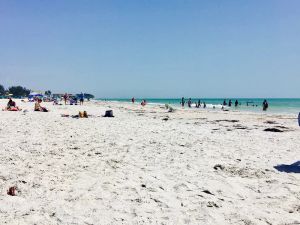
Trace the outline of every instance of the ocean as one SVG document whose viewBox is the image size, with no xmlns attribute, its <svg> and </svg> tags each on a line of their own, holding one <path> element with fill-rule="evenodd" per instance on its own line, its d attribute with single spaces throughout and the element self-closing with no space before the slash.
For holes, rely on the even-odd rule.
<svg viewBox="0 0 300 225">
<path fill-rule="evenodd" d="M 285 113 L 298 114 L 300 111 L 300 98 L 271 98 L 267 99 L 269 106 L 267 112 L 276 113 Z M 233 105 L 232 107 L 226 107 L 227 109 L 256 112 L 262 112 L 262 104 L 265 99 L 259 98 L 231 98 Z M 180 103 L 182 98 L 145 98 L 148 104 L 168 104 L 174 107 L 181 107 Z M 192 98 L 192 102 L 195 103 L 200 99 L 201 103 L 205 102 L 208 108 L 215 108 L 217 109 L 222 107 L 221 105 L 225 99 L 222 98 Z M 100 98 L 96 100 L 107 101 L 114 101 L 127 102 L 131 102 L 131 98 Z M 238 107 L 234 107 L 235 100 L 239 100 L 238 101 L 240 105 Z M 138 104 L 144 99 L 135 99 Z M 188 99 L 186 98 L 186 108 Z M 230 99 L 226 99 L 227 104 Z"/>
</svg>

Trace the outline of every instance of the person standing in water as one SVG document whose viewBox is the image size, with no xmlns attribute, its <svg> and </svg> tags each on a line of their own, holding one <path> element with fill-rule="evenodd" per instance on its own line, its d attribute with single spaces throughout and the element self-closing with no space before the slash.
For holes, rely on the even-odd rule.
<svg viewBox="0 0 300 225">
<path fill-rule="evenodd" d="M 229 102 L 228 106 L 231 107 L 232 105 L 232 100 L 229 100 Z"/>
<path fill-rule="evenodd" d="M 200 108 L 201 106 L 201 102 L 199 98 L 197 108 Z"/>
<path fill-rule="evenodd" d="M 268 109 L 269 105 L 266 99 L 263 101 L 263 111 L 266 111 Z"/>
<path fill-rule="evenodd" d="M 224 106 L 228 105 L 227 104 L 226 100 L 224 98 L 223 105 Z"/>
<path fill-rule="evenodd" d="M 191 108 L 191 104 L 192 104 L 191 98 L 189 98 L 188 103 L 188 107 Z"/>
<path fill-rule="evenodd" d="M 181 102 L 181 106 L 184 107 L 185 101 L 184 97 L 182 97 Z"/>
<path fill-rule="evenodd" d="M 133 104 L 135 103 L 135 99 L 134 96 L 131 100 Z"/>
<path fill-rule="evenodd" d="M 235 107 L 239 106 L 238 105 L 238 100 L 236 100 L 235 103 Z"/>
</svg>

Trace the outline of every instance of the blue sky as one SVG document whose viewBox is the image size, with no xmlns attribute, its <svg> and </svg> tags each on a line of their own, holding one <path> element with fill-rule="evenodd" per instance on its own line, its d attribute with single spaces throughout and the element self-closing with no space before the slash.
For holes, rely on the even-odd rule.
<svg viewBox="0 0 300 225">
<path fill-rule="evenodd" d="M 230 0 L 226 1 L 174 0 L 117 0 L 25 0 L 0 0 L 0 82 L 7 86 L 20 84 L 32 89 L 39 90 L 49 89 L 55 92 L 90 92 L 99 97 L 179 97 L 183 96 L 202 97 L 300 97 L 299 87 L 300 79 L 300 1 L 296 0 L 256 0 Z"/>
</svg>

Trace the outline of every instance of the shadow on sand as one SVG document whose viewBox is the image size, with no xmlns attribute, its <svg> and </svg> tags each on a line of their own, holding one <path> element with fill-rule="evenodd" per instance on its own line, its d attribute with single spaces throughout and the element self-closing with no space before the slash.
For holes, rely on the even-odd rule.
<svg viewBox="0 0 300 225">
<path fill-rule="evenodd" d="M 290 165 L 281 164 L 281 165 L 274 166 L 275 169 L 281 172 L 292 173 L 300 173 L 300 161 L 298 161 Z"/>
</svg>

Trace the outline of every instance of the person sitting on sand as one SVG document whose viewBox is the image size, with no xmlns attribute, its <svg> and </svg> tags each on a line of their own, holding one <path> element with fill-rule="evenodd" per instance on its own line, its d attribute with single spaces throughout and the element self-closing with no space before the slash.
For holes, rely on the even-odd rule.
<svg viewBox="0 0 300 225">
<path fill-rule="evenodd" d="M 48 109 L 44 107 L 43 107 L 40 105 L 42 101 L 41 99 L 38 99 L 35 104 L 34 111 L 44 112 L 48 112 Z"/>
<path fill-rule="evenodd" d="M 4 109 L 7 111 L 20 111 L 19 107 L 17 107 L 15 102 L 10 98 L 9 99 L 9 100 L 7 104 L 7 107 Z"/>
<path fill-rule="evenodd" d="M 7 109 L 14 107 L 16 107 L 16 104 L 10 97 L 9 100 L 7 104 Z"/>
</svg>

